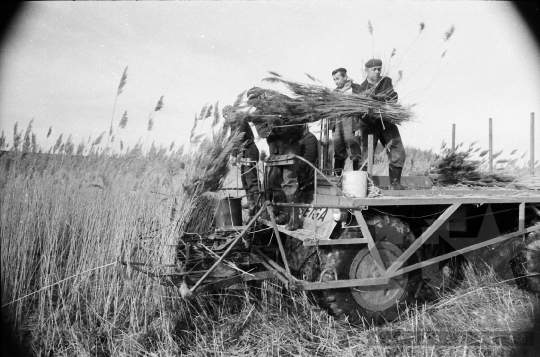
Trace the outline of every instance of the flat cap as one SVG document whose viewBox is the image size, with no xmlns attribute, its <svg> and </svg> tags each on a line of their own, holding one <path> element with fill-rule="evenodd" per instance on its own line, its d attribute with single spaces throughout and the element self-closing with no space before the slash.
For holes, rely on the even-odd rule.
<svg viewBox="0 0 540 357">
<path fill-rule="evenodd" d="M 253 99 L 251 98 L 255 97 L 262 95 L 265 91 L 262 88 L 258 87 L 254 87 L 250 89 L 249 89 L 246 95 L 248 99 Z"/>
<path fill-rule="evenodd" d="M 367 68 L 380 67 L 382 66 L 382 61 L 379 59 L 371 59 L 365 63 L 365 67 Z"/>
</svg>

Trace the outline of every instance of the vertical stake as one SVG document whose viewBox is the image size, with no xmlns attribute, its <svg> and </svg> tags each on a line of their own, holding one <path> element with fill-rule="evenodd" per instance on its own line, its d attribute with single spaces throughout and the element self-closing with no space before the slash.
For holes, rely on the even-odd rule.
<svg viewBox="0 0 540 357">
<path fill-rule="evenodd" d="M 318 146 L 319 150 L 318 152 L 319 154 L 317 160 L 318 158 L 318 167 L 319 167 L 323 168 L 324 164 L 323 157 L 324 159 L 324 136 L 323 131 L 324 131 L 323 127 L 323 123 L 324 119 L 320 121 L 320 132 Z"/>
<path fill-rule="evenodd" d="M 519 227 L 519 231 L 521 231 L 525 229 L 525 202 L 521 202 L 519 206 Z"/>
<path fill-rule="evenodd" d="M 368 136 L 368 163 L 367 170 L 368 174 L 371 178 L 372 175 L 373 169 L 373 159 L 374 151 L 373 136 L 374 135 L 370 134 Z"/>
<path fill-rule="evenodd" d="M 239 178 L 238 174 L 239 168 L 237 165 L 236 170 L 236 194 L 237 198 L 239 194 L 238 183 L 238 176 Z"/>
<path fill-rule="evenodd" d="M 531 112 L 530 119 L 530 170 L 532 175 L 534 175 L 534 164 L 535 166 L 534 152 L 534 112 Z"/>
<path fill-rule="evenodd" d="M 489 118 L 489 171 L 492 171 L 493 169 L 493 144 L 492 125 L 492 118 Z"/>
<path fill-rule="evenodd" d="M 318 171 L 314 170 L 314 203 L 316 206 L 317 202 L 317 172 Z"/>
<path fill-rule="evenodd" d="M 455 140 L 456 128 L 456 124 L 452 124 L 452 149 L 454 152 L 455 148 Z"/>
</svg>

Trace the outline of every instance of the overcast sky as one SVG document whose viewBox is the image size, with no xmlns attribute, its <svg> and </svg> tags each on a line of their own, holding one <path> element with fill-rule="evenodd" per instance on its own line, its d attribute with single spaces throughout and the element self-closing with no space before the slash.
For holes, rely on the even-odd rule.
<svg viewBox="0 0 540 357">
<path fill-rule="evenodd" d="M 452 123 L 457 125 L 457 141 L 467 144 L 477 140 L 482 148 L 488 148 L 488 118 L 494 118 L 494 149 L 523 153 L 529 150 L 530 112 L 536 112 L 536 138 L 540 143 L 540 53 L 525 24 L 509 2 L 470 1 L 316 2 L 276 1 L 260 2 L 27 2 L 14 23 L 0 54 L 0 126 L 11 144 L 14 123 L 24 129 L 34 117 L 34 130 L 41 145 L 50 147 L 62 132 L 65 137 L 72 133 L 75 144 L 108 130 L 119 81 L 126 66 L 128 70 L 127 84 L 118 99 L 114 118 L 115 128 L 126 109 L 129 117 L 127 127 L 118 134 L 126 146 L 146 139 L 149 114 L 163 94 L 165 106 L 155 116 L 155 125 L 149 139 L 168 146 L 174 139 L 177 145 L 188 142 L 194 115 L 206 103 L 231 104 L 240 92 L 254 86 L 269 86 L 262 81 L 270 70 L 292 79 L 309 82 L 306 72 L 333 88 L 331 71 L 344 66 L 356 82 L 363 81 L 363 63 L 373 56 L 381 58 L 387 74 L 393 78 L 403 104 L 416 104 L 417 122 L 404 124 L 400 129 L 405 145 L 438 151 L 442 141 L 450 142 Z M 453 25 L 456 30 L 447 42 L 443 36 Z M 46 134 L 52 125 L 53 134 L 47 141 Z M 373 27 L 373 37 L 368 30 L 368 21 Z M 398 82 L 398 71 L 402 71 L 404 77 Z M 420 34 L 420 22 L 426 25 Z M 389 58 L 395 47 L 396 55 Z"/>
</svg>

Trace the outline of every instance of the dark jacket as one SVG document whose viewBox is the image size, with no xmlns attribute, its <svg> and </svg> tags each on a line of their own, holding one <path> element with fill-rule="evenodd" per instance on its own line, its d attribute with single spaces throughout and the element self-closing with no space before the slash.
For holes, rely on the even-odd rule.
<svg viewBox="0 0 540 357">
<path fill-rule="evenodd" d="M 367 81 L 367 78 L 360 86 L 360 92 L 376 100 L 384 102 L 397 102 L 398 98 L 398 94 L 394 91 L 391 78 L 387 77 L 383 77 L 377 84 L 372 84 Z M 380 121 L 376 118 L 372 116 L 367 116 L 362 119 L 360 125 L 360 129 L 364 130 L 369 127 L 376 126 L 381 126 Z"/>
<path fill-rule="evenodd" d="M 353 82 L 351 86 L 352 92 L 352 93 L 357 94 L 363 93 L 360 85 L 356 83 Z M 335 125 L 338 118 L 334 118 L 329 121 L 329 130 L 335 131 Z M 332 91 L 337 92 L 338 92 L 338 88 L 336 88 Z"/>
<path fill-rule="evenodd" d="M 398 94 L 394 91 L 391 78 L 387 77 L 383 77 L 376 85 L 368 82 L 367 79 L 361 84 L 358 87 L 358 93 L 362 93 L 374 97 L 374 99 L 382 101 L 394 102 L 398 100 Z"/>
<path fill-rule="evenodd" d="M 318 140 L 315 135 L 306 129 L 300 141 L 300 156 L 301 156 L 312 164 L 317 168 L 318 156 Z M 312 181 L 314 175 L 313 168 L 302 160 L 298 160 L 297 168 L 299 185 L 302 186 L 311 183 L 308 181 Z"/>
</svg>

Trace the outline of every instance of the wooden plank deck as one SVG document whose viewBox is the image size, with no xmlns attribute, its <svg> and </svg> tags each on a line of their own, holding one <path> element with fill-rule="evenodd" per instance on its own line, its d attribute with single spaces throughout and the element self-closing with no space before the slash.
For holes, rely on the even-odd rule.
<svg viewBox="0 0 540 357">
<path fill-rule="evenodd" d="M 321 206 L 351 208 L 355 208 L 363 206 L 421 205 L 440 204 L 452 204 L 456 203 L 469 204 L 502 203 L 536 203 L 540 204 L 540 191 L 526 190 L 515 190 L 492 188 L 488 189 L 486 188 L 480 189 L 435 188 L 431 189 L 404 190 L 400 191 L 380 190 L 380 196 L 369 198 L 358 198 L 339 196 L 335 194 L 317 194 L 316 206 Z"/>
<path fill-rule="evenodd" d="M 439 204 L 452 204 L 456 203 L 471 204 L 500 203 L 540 203 L 540 190 L 524 190 L 500 188 L 434 187 L 428 177 L 402 177 L 402 183 L 411 189 L 398 191 L 386 189 L 389 183 L 388 176 L 373 176 L 373 181 L 380 190 L 380 196 L 369 198 L 360 198 L 344 197 L 328 182 L 322 178 L 317 179 L 317 207 L 326 205 L 353 208 L 364 206 L 418 205 Z M 329 178 L 337 187 L 341 188 L 341 177 L 331 176 Z"/>
</svg>

